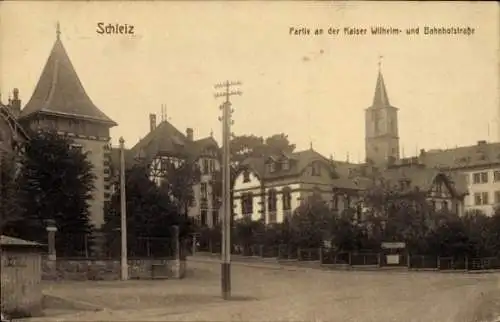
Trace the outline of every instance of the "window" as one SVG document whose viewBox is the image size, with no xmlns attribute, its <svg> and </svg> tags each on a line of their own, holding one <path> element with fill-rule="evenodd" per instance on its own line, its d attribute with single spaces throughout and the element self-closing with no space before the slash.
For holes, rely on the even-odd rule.
<svg viewBox="0 0 500 322">
<path fill-rule="evenodd" d="M 74 143 L 70 145 L 70 149 L 77 150 L 81 153 L 83 152 L 83 149 L 81 144 Z"/>
<path fill-rule="evenodd" d="M 203 166 L 202 170 L 203 174 L 208 174 L 209 172 L 209 160 L 207 159 L 203 159 Z"/>
<path fill-rule="evenodd" d="M 276 168 L 274 162 L 272 162 L 268 164 L 268 171 L 272 173 L 275 172 Z"/>
<path fill-rule="evenodd" d="M 289 160 L 284 160 L 282 163 L 282 169 L 285 170 L 289 170 L 290 167 Z"/>
<path fill-rule="evenodd" d="M 216 169 L 215 160 L 211 159 L 209 161 L 209 169 L 210 173 L 215 173 Z"/>
<path fill-rule="evenodd" d="M 494 182 L 500 182 L 500 171 L 494 171 Z"/>
<path fill-rule="evenodd" d="M 320 162 L 314 162 L 312 165 L 312 176 L 320 176 L 321 174 L 321 167 L 319 163 Z"/>
<path fill-rule="evenodd" d="M 207 224 L 207 211 L 206 209 L 202 209 L 200 214 L 200 218 L 201 226 L 206 226 Z"/>
<path fill-rule="evenodd" d="M 218 210 L 213 210 L 212 213 L 212 218 L 213 226 L 216 226 L 219 222 L 219 214 Z"/>
<path fill-rule="evenodd" d="M 245 170 L 243 173 L 243 182 L 246 183 L 250 182 L 250 174 L 248 170 Z"/>
<path fill-rule="evenodd" d="M 347 195 L 346 194 L 345 200 L 346 204 L 346 208 L 351 208 L 351 196 Z"/>
<path fill-rule="evenodd" d="M 289 188 L 287 187 L 288 188 L 284 188 L 282 192 L 282 196 L 283 210 L 286 211 L 291 209 L 291 192 Z"/>
<path fill-rule="evenodd" d="M 273 213 L 276 212 L 277 204 L 276 194 L 276 190 L 272 189 L 268 191 L 268 207 L 269 213 Z"/>
<path fill-rule="evenodd" d="M 474 204 L 477 205 L 488 205 L 489 203 L 488 192 L 482 192 L 478 193 L 475 193 L 474 196 Z"/>
<path fill-rule="evenodd" d="M 469 174 L 464 174 L 466 184 L 469 185 L 470 183 L 470 178 Z"/>
<path fill-rule="evenodd" d="M 479 172 L 473 174 L 473 183 L 476 184 L 480 184 L 487 183 L 488 181 L 488 172 Z"/>
<path fill-rule="evenodd" d="M 270 212 L 269 215 L 268 219 L 268 223 L 276 223 L 277 219 L 277 217 L 276 212 Z"/>
<path fill-rule="evenodd" d="M 449 205 L 447 201 L 443 201 L 442 204 L 442 209 L 445 210 L 449 210 Z"/>
<path fill-rule="evenodd" d="M 338 210 L 339 204 L 339 198 L 340 196 L 336 194 L 335 193 L 332 201 L 333 205 L 333 209 L 336 210 Z"/>
<path fill-rule="evenodd" d="M 200 187 L 201 193 L 201 198 L 206 199 L 208 195 L 207 188 L 207 183 L 203 182 L 202 184 L 201 182 L 201 189 Z"/>
<path fill-rule="evenodd" d="M 251 215 L 253 212 L 253 194 L 251 193 L 244 193 L 246 194 L 242 194 L 241 199 L 242 214 L 245 215 Z"/>
<path fill-rule="evenodd" d="M 496 204 L 500 203 L 500 191 L 495 191 L 495 196 L 494 201 L 495 199 L 495 204 Z"/>
</svg>

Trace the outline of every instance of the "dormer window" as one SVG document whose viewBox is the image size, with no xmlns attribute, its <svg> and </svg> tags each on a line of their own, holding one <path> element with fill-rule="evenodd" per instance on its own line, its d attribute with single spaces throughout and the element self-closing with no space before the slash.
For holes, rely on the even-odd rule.
<svg viewBox="0 0 500 322">
<path fill-rule="evenodd" d="M 248 170 L 245 170 L 243 173 L 243 182 L 246 183 L 250 182 L 250 174 Z"/>
<path fill-rule="evenodd" d="M 83 148 L 81 144 L 73 143 L 71 144 L 70 145 L 70 149 L 76 150 L 80 152 L 81 153 L 83 152 Z"/>
<path fill-rule="evenodd" d="M 267 166 L 268 166 L 269 173 L 270 172 L 272 173 L 276 171 L 276 167 L 274 162 L 270 162 Z"/>
<path fill-rule="evenodd" d="M 314 162 L 312 165 L 312 176 L 320 176 L 321 174 L 321 167 L 319 163 L 318 162 Z"/>
</svg>

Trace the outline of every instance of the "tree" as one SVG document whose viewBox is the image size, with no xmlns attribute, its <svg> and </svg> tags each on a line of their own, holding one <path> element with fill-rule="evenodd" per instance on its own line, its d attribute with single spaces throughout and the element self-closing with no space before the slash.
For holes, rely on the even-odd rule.
<svg viewBox="0 0 500 322">
<path fill-rule="evenodd" d="M 500 256 L 500 207 L 496 207 L 494 215 L 490 218 L 488 233 L 488 248 L 494 257 L 495 256 Z"/>
<path fill-rule="evenodd" d="M 276 134 L 266 138 L 265 143 L 270 153 L 281 153 L 279 152 L 287 153 L 291 153 L 295 150 L 296 146 L 295 144 L 290 144 L 289 139 L 288 141 L 288 136 L 283 133 L 279 133 L 281 134 Z"/>
<path fill-rule="evenodd" d="M 333 214 L 330 228 L 332 245 L 338 252 L 358 251 L 366 248 L 370 248 L 368 237 L 366 231 L 360 226 L 355 223 L 356 210 L 350 208 L 345 210 L 339 215 Z"/>
<path fill-rule="evenodd" d="M 0 227 L 0 232 L 2 233 L 9 234 L 9 232 L 4 230 L 5 227 L 19 220 L 21 215 L 17 204 L 17 200 L 19 187 L 16 172 L 16 160 L 13 154 L 6 154 L 4 155 L 0 154 Z"/>
<path fill-rule="evenodd" d="M 262 149 L 264 142 L 263 138 L 252 135 L 241 135 L 233 138 L 230 143 L 231 160 L 238 163 L 250 156 L 262 156 Z"/>
<path fill-rule="evenodd" d="M 89 242 L 87 238 L 92 233 L 92 226 L 89 219 L 89 202 L 93 197 L 94 180 L 95 176 L 92 171 L 92 165 L 87 159 L 86 153 L 77 148 L 72 148 L 74 142 L 70 138 L 59 135 L 53 132 L 42 132 L 31 135 L 30 139 L 26 144 L 20 170 L 18 203 L 21 213 L 21 218 L 9 227 L 18 237 L 42 241 L 46 240 L 46 220 L 54 219 L 58 228 L 56 247 L 59 254 L 66 255 L 74 255 L 83 253 Z"/>
<path fill-rule="evenodd" d="M 371 174 L 372 184 L 362 193 L 362 197 L 365 210 L 363 216 L 365 219 L 363 223 L 371 240 L 371 243 L 376 244 L 380 247 L 381 243 L 385 241 L 401 241 L 406 242 L 408 250 L 413 253 L 419 253 L 427 249 L 426 237 L 433 222 L 437 217 L 431 210 L 426 201 L 426 193 L 416 188 L 410 191 L 406 190 L 402 191 L 399 188 L 395 187 L 388 181 L 375 169 Z"/>
<path fill-rule="evenodd" d="M 195 199 L 193 188 L 200 180 L 201 173 L 199 168 L 195 161 L 197 161 L 189 158 L 177 165 L 175 162 L 167 163 L 167 173 L 165 178 L 161 184 L 161 187 L 176 207 L 179 214 L 187 217 L 188 212 Z"/>
<path fill-rule="evenodd" d="M 265 139 L 262 137 L 258 137 L 254 135 L 247 135 L 237 136 L 232 139 L 230 144 L 231 156 L 232 160 L 238 163 L 249 157 L 261 157 L 272 154 L 287 153 L 292 153 L 295 149 L 295 145 L 289 143 L 288 136 L 283 133 L 279 133 L 270 136 Z"/>
<path fill-rule="evenodd" d="M 172 252 L 169 248 L 172 244 L 170 239 L 172 236 L 172 226 L 184 224 L 175 204 L 171 202 L 168 194 L 149 179 L 146 167 L 139 165 L 134 165 L 132 168 L 127 170 L 125 174 L 126 180 L 127 233 L 128 247 L 131 252 L 136 255 L 145 255 L 149 253 L 159 253 Z M 120 226 L 121 210 L 121 197 L 119 189 L 112 197 L 107 212 L 105 229 L 108 233 L 108 246 L 113 247 L 113 243 L 118 239 L 117 232 Z"/>
<path fill-rule="evenodd" d="M 294 247 L 309 248 L 317 248 L 323 245 L 324 241 L 330 238 L 330 231 L 332 214 L 325 203 L 316 196 L 310 198 L 298 207 L 290 219 L 291 241 L 291 245 Z"/>
</svg>

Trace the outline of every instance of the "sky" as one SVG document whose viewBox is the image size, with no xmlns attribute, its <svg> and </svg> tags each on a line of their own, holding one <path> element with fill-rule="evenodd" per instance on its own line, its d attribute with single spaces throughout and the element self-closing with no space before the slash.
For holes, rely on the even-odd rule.
<svg viewBox="0 0 500 322">
<path fill-rule="evenodd" d="M 500 141 L 499 6 L 493 2 L 277 2 L 172 1 L 106 2 L 84 1 L 44 2 L 0 1 L 0 92 L 5 103 L 12 88 L 18 88 L 24 105 L 29 100 L 56 38 L 56 23 L 60 23 L 62 41 L 89 96 L 100 109 L 119 124 L 111 130 L 113 145 L 123 135 L 126 147 L 131 147 L 149 131 L 149 113 L 156 113 L 161 120 L 161 105 L 167 105 L 167 119 L 183 133 L 187 127 L 194 128 L 194 138 L 207 137 L 212 130 L 217 141 L 221 143 L 220 100 L 214 97 L 214 85 L 227 80 L 242 82 L 237 88 L 244 94 L 232 98 L 234 123 L 232 130 L 235 135 L 251 134 L 266 136 L 283 132 L 301 150 L 312 147 L 326 156 L 332 155 L 338 160 L 362 161 L 364 157 L 364 110 L 372 104 L 379 60 L 391 105 L 398 107 L 400 144 L 403 156 L 413 155 L 420 149 L 448 148 L 474 144 L 479 140 Z M 348 35 L 343 35 L 343 27 L 368 28 L 372 26 L 394 27 L 404 31 L 399 35 Z M 104 35 L 96 32 L 98 22 L 134 25 L 134 35 Z M 473 35 L 423 35 L 424 26 L 474 28 Z M 290 35 L 290 28 L 310 28 L 312 35 Z M 420 27 L 420 35 L 407 35 L 405 29 Z M 328 35 L 329 27 L 340 28 L 340 35 Z M 313 35 L 316 28 L 323 28 L 323 35 Z"/>
</svg>

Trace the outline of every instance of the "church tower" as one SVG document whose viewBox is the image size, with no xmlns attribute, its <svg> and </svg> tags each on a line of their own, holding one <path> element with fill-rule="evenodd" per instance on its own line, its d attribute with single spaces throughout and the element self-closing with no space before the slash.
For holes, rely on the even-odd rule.
<svg viewBox="0 0 500 322">
<path fill-rule="evenodd" d="M 384 81 L 379 62 L 379 68 L 374 97 L 372 105 L 365 110 L 365 150 L 367 162 L 373 162 L 374 165 L 381 166 L 391 163 L 399 159 L 399 146 L 398 123 L 398 108 L 390 105 L 387 92 Z"/>
<path fill-rule="evenodd" d="M 98 230 L 104 224 L 104 203 L 109 193 L 109 154 L 110 128 L 117 124 L 96 107 L 87 94 L 71 62 L 60 38 L 60 32 L 58 23 L 55 42 L 31 98 L 21 111 L 18 120 L 25 128 L 30 128 L 34 130 L 54 130 L 61 134 L 71 136 L 75 143 L 73 147 L 88 152 L 87 158 L 92 163 L 96 177 L 94 184 L 93 199 L 90 203 L 91 222 Z"/>
</svg>

